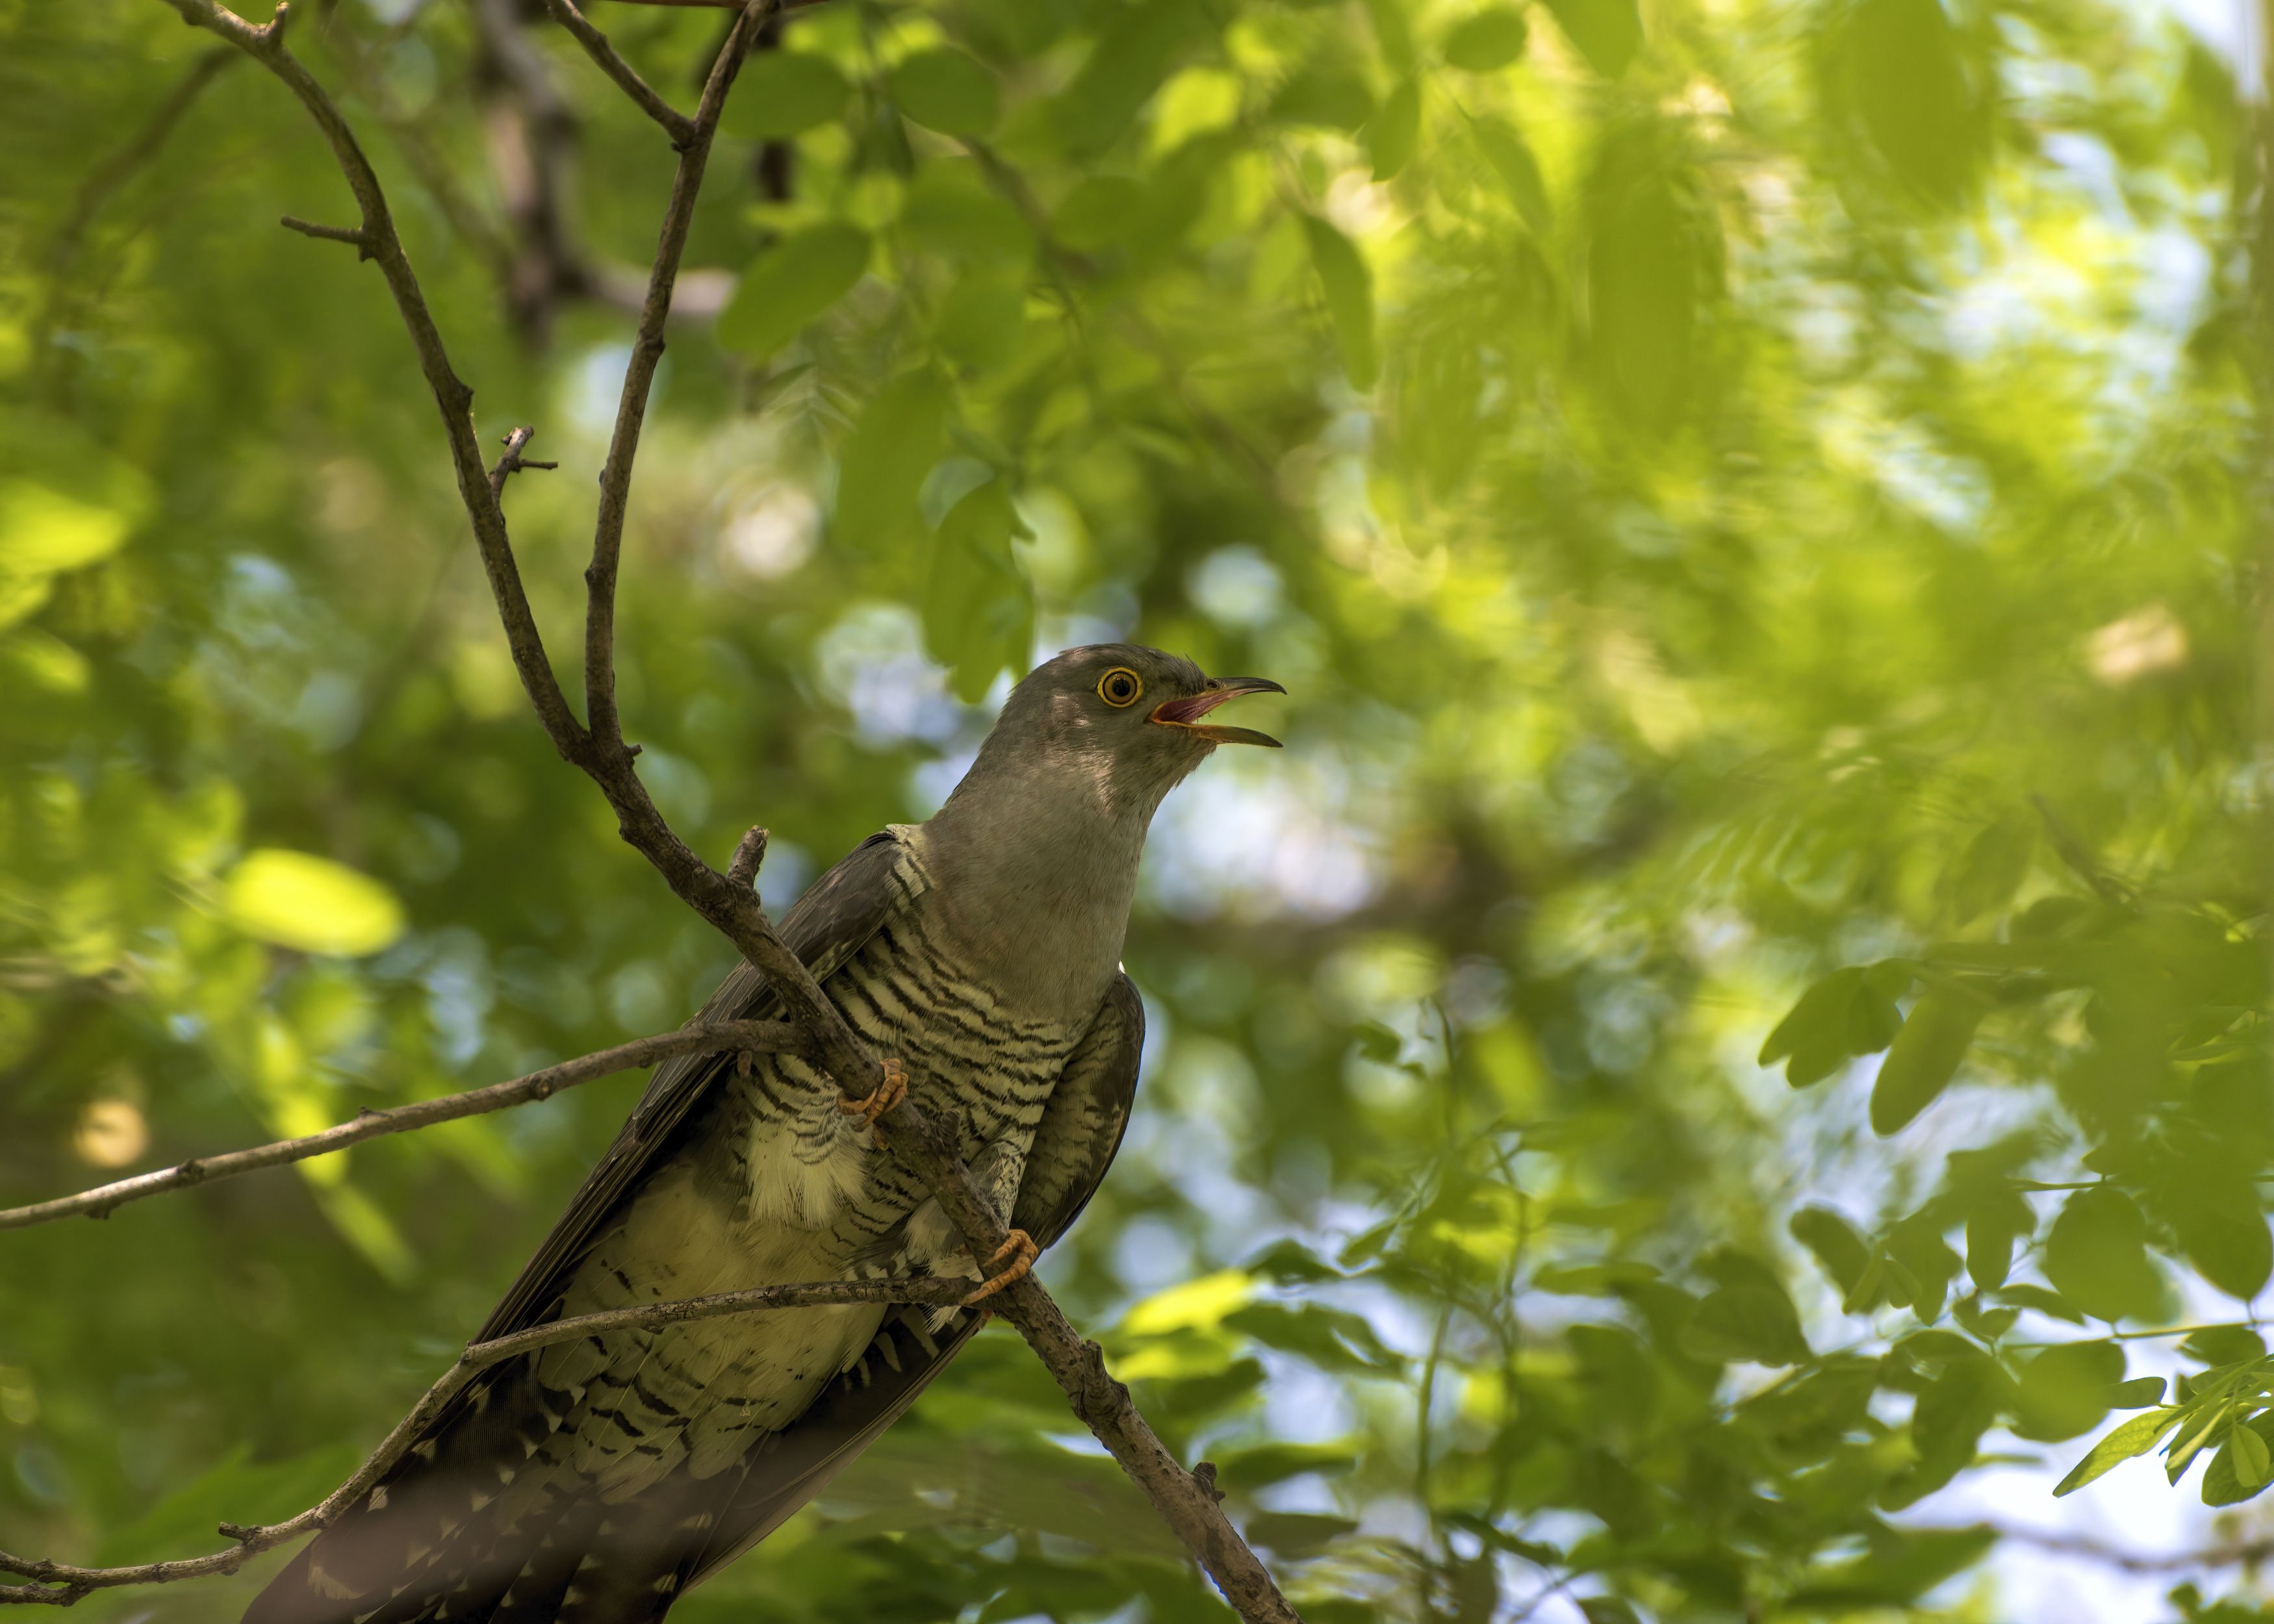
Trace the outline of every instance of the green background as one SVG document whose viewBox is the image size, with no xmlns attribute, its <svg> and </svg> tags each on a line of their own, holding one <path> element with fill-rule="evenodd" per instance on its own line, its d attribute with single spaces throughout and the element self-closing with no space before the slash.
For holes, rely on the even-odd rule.
<svg viewBox="0 0 2274 1624">
<path fill-rule="evenodd" d="M 2071 0 L 1561 0 L 1515 8 L 1453 0 L 952 0 L 924 10 L 847 1 L 796 13 L 749 65 L 712 164 L 632 500 L 619 638 L 621 708 L 657 801 L 714 863 L 763 821 L 775 907 L 871 830 L 936 807 L 1033 652 L 1124 634 L 1292 690 L 1242 709 L 1290 747 L 1212 760 L 1162 815 L 1126 954 L 1152 1021 L 1139 1120 L 1105 1192 L 1044 1271 L 1177 1450 L 1218 1462 L 1231 1507 L 1312 1620 L 2007 1618 L 1967 1485 L 2034 1460 L 2003 1520 L 2055 1526 L 2059 1474 L 2156 1445 L 2235 1531 L 2268 1474 L 2267 1369 L 2249 1306 L 2267 1283 L 2266 771 L 2253 628 L 2262 591 L 2251 132 L 2225 62 L 2160 11 Z M 282 86 L 151 0 L 0 3 L 0 1200 L 21 1201 L 514 1074 L 683 1020 L 730 963 L 547 746 L 513 679 L 413 356 L 374 269 L 275 220 L 352 221 L 331 156 Z M 212 1549 L 212 1524 L 291 1513 L 341 1477 L 478 1324 L 637 1094 L 627 1075 L 548 1102 L 0 1241 L 0 1548 L 115 1562 Z M 572 691 L 594 481 L 674 155 L 540 10 L 489 0 L 307 0 L 291 40 L 363 132 L 486 440 L 539 430 L 506 501 L 532 598 Z M 825 1503 L 678 1609 L 687 1621 L 1222 1616 L 1014 1339 L 998 1327 Z M 720 13 L 596 4 L 594 18 L 684 108 L 725 25 Z M 230 1618 L 267 1563 L 243 1578 L 84 1602 L 99 1620 Z M 2162 1617 L 2255 1618 L 2254 1600 L 2151 1599 L 2176 1574 L 2120 1591 Z"/>
</svg>

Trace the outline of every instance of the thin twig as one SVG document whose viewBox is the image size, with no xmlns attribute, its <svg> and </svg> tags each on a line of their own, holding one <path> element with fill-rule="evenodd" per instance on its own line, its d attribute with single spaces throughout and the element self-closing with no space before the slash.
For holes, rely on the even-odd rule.
<svg viewBox="0 0 2274 1624">
<path fill-rule="evenodd" d="M 696 134 L 695 122 L 675 109 L 618 54 L 605 34 L 591 24 L 571 0 L 546 0 L 548 11 L 576 40 L 593 61 L 627 95 L 664 129 L 676 147 L 681 147 Z"/>
<path fill-rule="evenodd" d="M 370 240 L 361 229 L 335 227 L 308 222 L 289 214 L 280 216 L 279 225 L 312 238 L 343 243 L 358 248 L 358 259 L 368 260 L 374 257 Z"/>
<path fill-rule="evenodd" d="M 802 1047 L 802 1034 L 793 1026 L 777 1021 L 734 1021 L 703 1025 L 637 1040 L 486 1086 L 382 1110 L 366 1110 L 351 1120 L 307 1136 L 183 1162 L 169 1168 L 124 1179 L 71 1196 L 0 1211 L 0 1231 L 77 1216 L 106 1217 L 119 1206 L 167 1192 L 333 1154 L 363 1141 L 538 1101 L 598 1079 L 691 1052 L 789 1052 Z"/>
<path fill-rule="evenodd" d="M 536 432 L 533 426 L 523 425 L 509 431 L 503 440 L 505 449 L 499 461 L 490 470 L 488 477 L 493 495 L 501 499 L 505 484 L 511 474 L 526 470 L 556 470 L 559 465 L 557 462 L 524 459 L 520 454 Z"/>
<path fill-rule="evenodd" d="M 0 1570 L 34 1580 L 33 1585 L 0 1587 L 0 1601 L 70 1605 L 96 1590 L 232 1574 L 251 1557 L 328 1525 L 380 1483 L 471 1380 L 487 1367 L 544 1346 L 629 1328 L 659 1328 L 696 1320 L 764 1312 L 849 1304 L 914 1304 L 934 1308 L 953 1306 L 970 1288 L 960 1279 L 815 1282 L 776 1285 L 590 1314 L 546 1324 L 468 1347 L 350 1478 L 317 1506 L 282 1522 L 255 1527 L 224 1522 L 220 1530 L 234 1542 L 230 1548 L 201 1557 L 117 1568 L 87 1568 L 0 1553 Z"/>
</svg>

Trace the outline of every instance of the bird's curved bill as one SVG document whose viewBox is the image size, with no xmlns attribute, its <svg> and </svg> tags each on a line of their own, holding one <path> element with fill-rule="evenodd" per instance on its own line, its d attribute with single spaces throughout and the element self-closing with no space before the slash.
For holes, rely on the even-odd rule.
<svg viewBox="0 0 2274 1624">
<path fill-rule="evenodd" d="M 1284 694 L 1287 691 L 1279 684 L 1266 679 L 1245 677 L 1214 679 L 1199 694 L 1164 702 L 1151 712 L 1150 722 L 1181 729 L 1215 743 L 1238 743 L 1279 748 L 1280 741 L 1265 733 L 1250 729 L 1205 723 L 1200 719 L 1229 701 L 1246 694 L 1266 692 Z"/>
</svg>

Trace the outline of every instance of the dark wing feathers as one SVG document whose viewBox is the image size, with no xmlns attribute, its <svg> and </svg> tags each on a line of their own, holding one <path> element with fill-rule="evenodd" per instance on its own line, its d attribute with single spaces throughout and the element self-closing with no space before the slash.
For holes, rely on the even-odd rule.
<svg viewBox="0 0 2274 1624">
<path fill-rule="evenodd" d="M 486 1340 L 527 1327 L 548 1309 L 562 1269 L 575 1259 L 621 1197 L 635 1184 L 674 1130 L 733 1061 L 731 1055 L 682 1056 L 659 1067 L 636 1109 L 531 1261 L 486 1322 L 475 1340 Z M 899 838 L 888 830 L 871 836 L 813 885 L 791 911 L 779 930 L 783 943 L 823 981 L 875 935 L 893 898 L 891 875 L 899 857 Z M 768 1018 L 779 1011 L 779 999 L 759 971 L 740 960 L 691 1023 Z"/>
<path fill-rule="evenodd" d="M 562 1505 L 548 1527 L 463 1553 L 448 1571 L 447 1595 L 415 1576 L 426 1552 L 463 1516 L 463 1485 L 521 1458 L 527 1442 L 557 1423 L 519 1360 L 494 1368 L 462 1395 L 379 1492 L 297 1553 L 249 1608 L 245 1624 L 395 1624 L 463 1613 L 503 1624 L 652 1624 L 683 1590 L 764 1537 L 812 1498 L 907 1410 L 982 1322 L 974 1313 L 935 1335 L 922 1310 L 890 1314 L 858 1371 L 835 1380 L 795 1423 L 752 1452 L 736 1487 L 675 1475 L 634 1505 Z M 1014 1208 L 1013 1222 L 1045 1248 L 1063 1235 L 1094 1193 L 1121 1141 L 1133 1101 L 1143 1032 L 1143 1007 L 1127 977 L 1117 976 L 1044 1108 Z M 678 1132 L 732 1056 L 688 1056 L 660 1067 L 623 1130 L 479 1334 L 479 1340 L 511 1333 L 554 1312 L 562 1275 Z M 893 899 L 898 838 L 889 831 L 870 838 L 820 880 L 783 921 L 782 940 L 824 981 L 874 935 Z M 764 1018 L 778 1004 L 764 979 L 746 963 L 736 966 L 697 1019 Z"/>
<path fill-rule="evenodd" d="M 830 1385 L 794 1424 L 771 1440 L 748 1465 L 743 1481 L 678 1588 L 681 1591 L 765 1537 L 821 1491 L 901 1416 L 983 1322 L 979 1315 L 964 1313 L 959 1325 L 930 1334 L 924 1310 L 907 1309 L 887 1318 L 858 1375 L 850 1372 Z M 1141 1000 L 1126 974 L 1112 982 L 1088 1033 L 1069 1059 L 1044 1109 L 1014 1207 L 1013 1222 L 1045 1249 L 1063 1237 L 1094 1194 L 1119 1147 L 1133 1109 L 1145 1025 Z"/>
</svg>

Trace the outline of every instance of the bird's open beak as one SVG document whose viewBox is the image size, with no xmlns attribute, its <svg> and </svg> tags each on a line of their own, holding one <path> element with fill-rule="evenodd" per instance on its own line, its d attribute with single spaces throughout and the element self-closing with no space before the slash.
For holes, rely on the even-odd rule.
<svg viewBox="0 0 2274 1624">
<path fill-rule="evenodd" d="M 1242 695 L 1262 692 L 1284 694 L 1286 690 L 1278 683 L 1259 677 L 1211 679 L 1204 690 L 1193 695 L 1164 702 L 1151 711 L 1150 722 L 1182 729 L 1214 743 L 1241 743 L 1278 748 L 1281 741 L 1255 730 L 1204 723 L 1200 719 L 1225 703 Z"/>
</svg>

